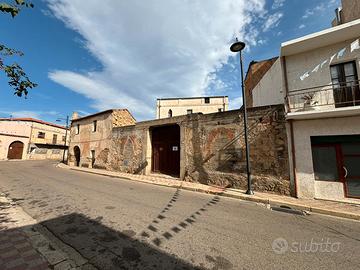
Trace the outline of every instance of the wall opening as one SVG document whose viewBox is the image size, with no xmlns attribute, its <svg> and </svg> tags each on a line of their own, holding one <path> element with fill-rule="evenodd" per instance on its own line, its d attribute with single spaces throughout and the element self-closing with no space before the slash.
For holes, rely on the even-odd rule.
<svg viewBox="0 0 360 270">
<path fill-rule="evenodd" d="M 77 146 L 74 147 L 75 164 L 77 166 L 81 165 L 80 164 L 80 159 L 81 157 L 80 148 Z"/>
<path fill-rule="evenodd" d="M 10 159 L 22 159 L 23 150 L 24 148 L 24 144 L 22 142 L 18 141 L 14 141 L 9 145 L 8 154 L 7 158 Z"/>
<path fill-rule="evenodd" d="M 156 173 L 160 173 L 169 175 L 179 177 L 180 173 L 180 127 L 177 125 L 170 125 L 166 126 L 156 127 L 151 130 L 152 136 L 151 140 L 152 144 L 152 171 Z"/>
</svg>

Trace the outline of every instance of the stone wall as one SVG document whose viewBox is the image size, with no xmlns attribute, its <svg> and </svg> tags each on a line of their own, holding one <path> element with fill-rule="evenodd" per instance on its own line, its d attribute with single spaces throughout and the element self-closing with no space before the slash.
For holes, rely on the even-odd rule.
<svg viewBox="0 0 360 270">
<path fill-rule="evenodd" d="M 180 135 L 181 139 L 180 154 L 181 159 L 180 166 L 180 178 L 184 180 L 206 184 L 213 184 L 227 187 L 246 188 L 246 170 L 242 112 L 238 110 L 204 115 L 196 114 L 137 123 L 135 126 L 114 128 L 112 138 L 107 169 L 139 174 L 148 174 L 151 170 L 151 128 L 162 125 L 175 124 L 180 125 Z M 273 106 L 253 108 L 249 109 L 249 129 L 250 155 L 253 178 L 254 189 L 257 190 L 274 192 L 286 195 L 290 194 L 286 133 L 283 106 Z"/>
<path fill-rule="evenodd" d="M 202 115 L 193 116 L 190 121 L 185 122 L 185 145 L 186 151 L 185 179 L 189 181 L 199 182 L 205 184 L 213 184 L 227 187 L 246 188 L 246 155 L 243 135 L 243 119 L 240 111 L 233 111 L 222 114 L 215 114 L 205 117 Z M 284 113 L 281 107 L 269 107 L 265 108 L 254 108 L 249 110 L 249 132 L 250 156 L 254 187 L 256 190 L 269 191 L 285 194 L 289 194 L 289 183 L 287 149 L 286 134 L 284 118 Z"/>
</svg>

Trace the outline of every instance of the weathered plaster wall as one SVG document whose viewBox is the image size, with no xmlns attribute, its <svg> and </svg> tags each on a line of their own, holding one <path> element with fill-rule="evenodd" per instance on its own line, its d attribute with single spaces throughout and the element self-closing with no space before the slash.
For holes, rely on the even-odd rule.
<svg viewBox="0 0 360 270">
<path fill-rule="evenodd" d="M 114 128 L 107 169 L 140 174 L 148 174 L 151 170 L 151 127 L 169 124 L 178 124 L 180 128 L 180 160 L 180 178 L 189 181 L 232 187 L 246 188 L 246 171 L 242 115 L 240 110 L 221 113 L 207 114 L 208 115 L 196 114 L 138 123 L 131 127 Z M 249 134 L 254 188 L 258 190 L 269 191 L 285 194 L 290 194 L 289 182 L 286 133 L 283 106 L 273 106 L 249 109 Z"/>
<path fill-rule="evenodd" d="M 71 139 L 69 153 L 69 161 L 70 165 L 75 165 L 74 147 L 77 146 L 80 148 L 80 156 L 81 154 L 80 166 L 85 167 L 103 168 L 103 169 L 108 167 L 109 154 L 110 144 L 111 144 L 112 130 L 115 127 L 121 127 L 135 124 L 135 120 L 127 109 L 120 109 L 118 110 L 114 110 L 77 120 L 72 122 L 71 131 Z M 95 163 L 92 165 L 91 151 L 94 151 L 95 155 Z M 93 123 L 96 119 L 97 123 L 97 127 L 95 133 L 93 130 Z M 76 125 L 80 124 L 80 130 L 79 134 L 76 134 Z"/>
<path fill-rule="evenodd" d="M 111 131 L 113 126 L 112 121 L 111 113 L 107 113 L 87 118 L 73 122 L 71 128 L 71 138 L 69 150 L 69 161 L 70 165 L 75 165 L 74 147 L 76 146 L 80 148 L 80 154 L 81 158 L 80 162 L 80 166 L 87 167 L 91 167 L 91 150 L 95 150 L 95 166 L 93 167 L 105 168 L 105 164 L 107 160 L 107 154 L 111 137 Z M 93 121 L 97 120 L 97 128 L 95 132 L 93 132 Z M 79 134 L 76 134 L 76 126 L 78 123 L 80 126 L 80 130 Z"/>
</svg>

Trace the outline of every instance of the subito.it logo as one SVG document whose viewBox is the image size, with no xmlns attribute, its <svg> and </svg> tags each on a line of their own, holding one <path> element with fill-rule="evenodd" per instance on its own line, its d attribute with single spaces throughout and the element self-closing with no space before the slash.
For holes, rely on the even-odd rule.
<svg viewBox="0 0 360 270">
<path fill-rule="evenodd" d="M 286 240 L 283 238 L 276 238 L 272 243 L 272 247 L 273 251 L 277 254 L 282 254 L 286 253 L 289 247 L 287 240 Z"/>
</svg>

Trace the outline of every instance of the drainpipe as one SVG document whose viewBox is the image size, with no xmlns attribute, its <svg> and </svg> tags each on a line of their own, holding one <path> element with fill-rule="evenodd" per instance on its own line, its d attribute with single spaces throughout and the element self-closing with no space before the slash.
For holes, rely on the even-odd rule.
<svg viewBox="0 0 360 270">
<path fill-rule="evenodd" d="M 292 164 L 293 183 L 294 187 L 294 197 L 298 197 L 297 187 L 296 166 L 296 155 L 295 150 L 294 135 L 293 120 L 291 119 L 287 121 L 289 121 L 290 135 L 291 154 Z M 287 73 L 286 60 L 285 56 L 282 56 L 281 58 L 283 74 L 285 86 L 285 91 L 286 95 L 285 104 L 286 112 L 290 112 L 290 107 L 288 103 L 288 99 L 287 99 L 289 92 L 288 82 Z"/>
</svg>

